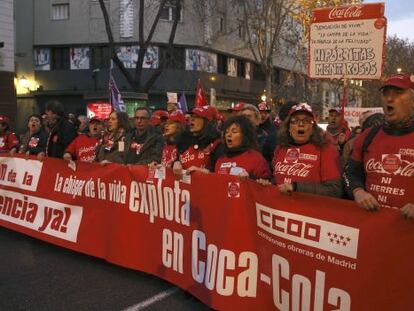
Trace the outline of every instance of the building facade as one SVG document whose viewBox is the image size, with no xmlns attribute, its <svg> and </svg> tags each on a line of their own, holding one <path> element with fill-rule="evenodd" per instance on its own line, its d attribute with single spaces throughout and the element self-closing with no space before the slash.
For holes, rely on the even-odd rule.
<svg viewBox="0 0 414 311">
<path fill-rule="evenodd" d="M 56 98 L 63 102 L 68 112 L 84 114 L 88 104 L 106 101 L 110 67 L 110 55 L 104 18 L 98 0 L 17 0 L 15 12 L 16 18 L 16 74 L 18 82 L 18 102 L 26 114 L 35 110 L 41 112 L 49 99 Z M 196 1 L 184 0 L 174 41 L 173 62 L 168 67 L 163 69 L 160 76 L 148 93 L 149 106 L 157 107 L 164 106 L 167 100 L 166 92 L 186 93 L 188 103 L 192 104 L 197 79 L 201 79 L 204 90 L 209 94 L 211 89 L 219 104 L 240 101 L 257 103 L 264 91 L 264 76 L 247 46 L 247 40 L 241 19 L 242 9 L 231 6 L 232 1 Z M 139 27 L 137 1 L 119 0 L 104 0 L 108 11 L 116 48 L 116 53 L 129 72 L 133 74 L 138 56 Z M 145 81 L 160 64 L 165 54 L 176 8 L 172 4 L 166 6 L 162 11 L 143 64 L 143 80 Z M 145 99 L 132 92 L 131 87 L 115 65 L 112 71 L 119 88 L 126 99 L 127 104 L 135 105 Z M 278 55 L 273 82 L 277 88 L 282 76 L 289 70 L 288 49 L 280 49 L 282 54 Z M 146 1 L 144 31 L 146 38 L 158 6 L 157 1 Z M 293 82 L 291 88 L 293 92 L 299 88 Z"/>
<path fill-rule="evenodd" d="M 14 30 L 13 7 L 13 0 L 5 0 L 0 2 L 0 114 L 4 114 L 10 117 L 13 122 L 16 118 L 16 109 L 17 111 L 14 83 Z"/>
</svg>

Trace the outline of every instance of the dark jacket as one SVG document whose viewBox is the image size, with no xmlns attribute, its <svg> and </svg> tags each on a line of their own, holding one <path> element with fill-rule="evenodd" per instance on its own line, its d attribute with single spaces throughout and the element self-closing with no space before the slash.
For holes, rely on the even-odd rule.
<svg viewBox="0 0 414 311">
<path fill-rule="evenodd" d="M 165 143 L 164 139 L 161 134 L 157 131 L 150 125 L 147 130 L 144 134 L 139 135 L 136 129 L 134 129 L 126 135 L 126 142 L 125 146 L 128 148 L 126 154 L 125 164 L 148 164 L 154 162 L 159 163 L 161 162 L 162 152 Z"/>
<path fill-rule="evenodd" d="M 124 164 L 125 160 L 126 151 L 127 146 L 125 142 L 125 132 L 123 129 L 119 129 L 116 133 L 107 134 L 102 137 L 96 149 L 96 157 L 95 159 L 98 163 L 105 160 L 113 163 Z"/>
<path fill-rule="evenodd" d="M 51 129 L 49 133 L 46 149 L 47 156 L 49 157 L 62 158 L 65 150 L 68 146 L 77 136 L 77 132 L 75 126 L 64 118 L 60 118 L 57 122 Z"/>
<path fill-rule="evenodd" d="M 48 138 L 48 134 L 46 132 L 42 127 L 38 132 L 31 134 L 28 132 L 22 136 L 21 140 L 21 144 L 19 148 L 19 153 L 24 153 L 28 152 L 31 155 L 36 155 L 42 152 L 45 152 Z"/>
</svg>

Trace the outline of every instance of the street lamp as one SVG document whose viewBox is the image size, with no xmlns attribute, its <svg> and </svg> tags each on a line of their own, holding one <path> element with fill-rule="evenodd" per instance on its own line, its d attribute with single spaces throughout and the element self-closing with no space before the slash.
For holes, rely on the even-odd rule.
<svg viewBox="0 0 414 311">
<path fill-rule="evenodd" d="M 401 74 L 402 70 L 402 68 L 397 68 L 397 73 L 400 74 Z"/>
<path fill-rule="evenodd" d="M 25 88 L 29 88 L 29 82 L 25 76 L 24 75 L 19 79 L 19 83 L 21 87 Z"/>
</svg>

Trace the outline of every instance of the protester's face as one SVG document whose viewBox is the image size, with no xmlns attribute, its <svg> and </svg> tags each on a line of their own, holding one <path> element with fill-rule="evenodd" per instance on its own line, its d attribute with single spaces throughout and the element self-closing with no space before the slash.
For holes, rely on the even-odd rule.
<svg viewBox="0 0 414 311">
<path fill-rule="evenodd" d="M 146 130 L 149 124 L 149 116 L 147 111 L 145 110 L 138 110 L 135 112 L 134 123 L 135 127 L 138 131 L 143 132 Z"/>
<path fill-rule="evenodd" d="M 32 116 L 28 121 L 28 129 L 33 133 L 38 132 L 41 126 L 41 120 L 38 118 L 34 116 Z"/>
<path fill-rule="evenodd" d="M 167 103 L 167 111 L 170 113 L 175 112 L 173 111 L 177 110 L 177 108 L 176 104 L 172 103 Z"/>
<path fill-rule="evenodd" d="M 5 132 L 7 128 L 7 123 L 3 122 L 0 122 L 0 132 L 1 134 Z"/>
<path fill-rule="evenodd" d="M 117 116 L 115 112 L 114 112 L 110 114 L 107 126 L 109 132 L 112 132 L 118 129 L 118 120 Z"/>
<path fill-rule="evenodd" d="M 78 129 L 81 133 L 88 125 L 88 121 L 86 117 L 84 118 L 78 118 L 78 119 L 80 123 L 78 127 Z"/>
<path fill-rule="evenodd" d="M 253 111 L 248 109 L 241 111 L 241 114 L 248 118 L 255 128 L 259 123 L 259 119 L 257 117 L 256 113 Z"/>
<path fill-rule="evenodd" d="M 310 139 L 312 132 L 314 122 L 312 117 L 306 113 L 296 113 L 290 118 L 289 125 L 289 132 L 295 143 L 300 144 L 307 143 Z"/>
<path fill-rule="evenodd" d="M 190 121 L 190 132 L 192 133 L 196 133 L 201 132 L 204 126 L 205 120 L 201 117 L 194 115 L 192 115 Z"/>
<path fill-rule="evenodd" d="M 53 112 L 50 110 L 46 110 L 45 113 L 47 122 L 54 122 L 57 118 L 57 114 Z"/>
<path fill-rule="evenodd" d="M 335 111 L 331 111 L 330 113 L 329 111 L 328 122 L 329 124 L 338 127 L 340 123 L 341 119 L 341 114 Z"/>
<path fill-rule="evenodd" d="M 97 121 L 93 121 L 89 123 L 89 133 L 90 135 L 96 137 L 94 136 L 99 136 L 103 129 L 103 124 L 101 122 Z"/>
<path fill-rule="evenodd" d="M 239 147 L 242 143 L 242 132 L 240 126 L 237 124 L 232 124 L 226 129 L 225 134 L 225 143 L 228 148 L 235 148 Z"/>
<path fill-rule="evenodd" d="M 270 113 L 266 111 L 260 111 L 261 123 L 263 123 L 267 121 L 270 117 Z"/>
<path fill-rule="evenodd" d="M 394 123 L 404 122 L 408 120 L 413 114 L 414 110 L 414 98 L 413 91 L 409 89 L 407 90 L 403 90 L 395 88 L 385 88 L 382 95 L 383 103 L 384 116 L 386 121 L 390 123 Z"/>
<path fill-rule="evenodd" d="M 173 121 L 167 121 L 165 124 L 164 131 L 164 135 L 167 137 L 171 137 L 177 134 L 179 130 L 179 126 L 177 122 Z"/>
</svg>

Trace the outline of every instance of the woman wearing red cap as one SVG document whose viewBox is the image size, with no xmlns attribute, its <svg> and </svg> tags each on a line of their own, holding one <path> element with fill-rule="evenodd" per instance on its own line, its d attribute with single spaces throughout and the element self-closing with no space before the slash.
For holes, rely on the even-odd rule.
<svg viewBox="0 0 414 311">
<path fill-rule="evenodd" d="M 274 174 L 275 182 L 278 186 L 280 192 L 284 194 L 290 194 L 295 191 L 327 196 L 342 197 L 341 168 L 339 154 L 336 148 L 327 138 L 325 133 L 317 125 L 311 107 L 306 104 L 299 104 L 292 107 L 286 120 L 283 122 L 278 134 L 278 138 L 279 144 L 275 151 L 273 161 Z"/>
<path fill-rule="evenodd" d="M 0 153 L 4 153 L 9 152 L 14 148 L 17 148 L 19 141 L 16 135 L 16 134 L 11 131 L 10 130 L 10 121 L 8 117 L 3 115 L 0 115 Z"/>
<path fill-rule="evenodd" d="M 215 167 L 215 172 L 222 174 L 236 175 L 242 177 L 249 177 L 255 179 L 261 178 L 264 179 L 271 179 L 271 173 L 267 162 L 260 152 L 258 152 L 259 149 L 255 130 L 251 122 L 244 116 L 237 116 L 229 118 L 224 124 L 223 129 L 224 154 L 218 158 Z"/>
<path fill-rule="evenodd" d="M 215 162 L 218 156 L 220 148 L 218 148 L 220 144 L 220 134 L 216 127 L 217 111 L 214 107 L 208 106 L 193 108 L 190 123 L 189 131 L 184 131 L 183 135 L 181 135 L 177 143 L 177 146 L 179 154 L 179 161 L 175 162 L 173 167 L 176 173 L 181 174 L 181 169 L 185 169 L 190 172 L 195 170 L 210 171 L 214 171 Z"/>
<path fill-rule="evenodd" d="M 164 126 L 164 136 L 166 143 L 163 148 L 161 162 L 162 165 L 171 168 L 174 162 L 178 160 L 177 139 L 180 134 L 185 130 L 186 126 L 186 121 L 185 117 L 179 110 L 172 112 Z"/>
<path fill-rule="evenodd" d="M 101 137 L 103 129 L 103 125 L 102 120 L 94 116 L 89 122 L 89 131 L 76 137 L 66 149 L 64 154 L 63 159 L 67 161 L 78 160 L 84 162 L 93 162 L 96 156 L 95 151 Z"/>
</svg>

